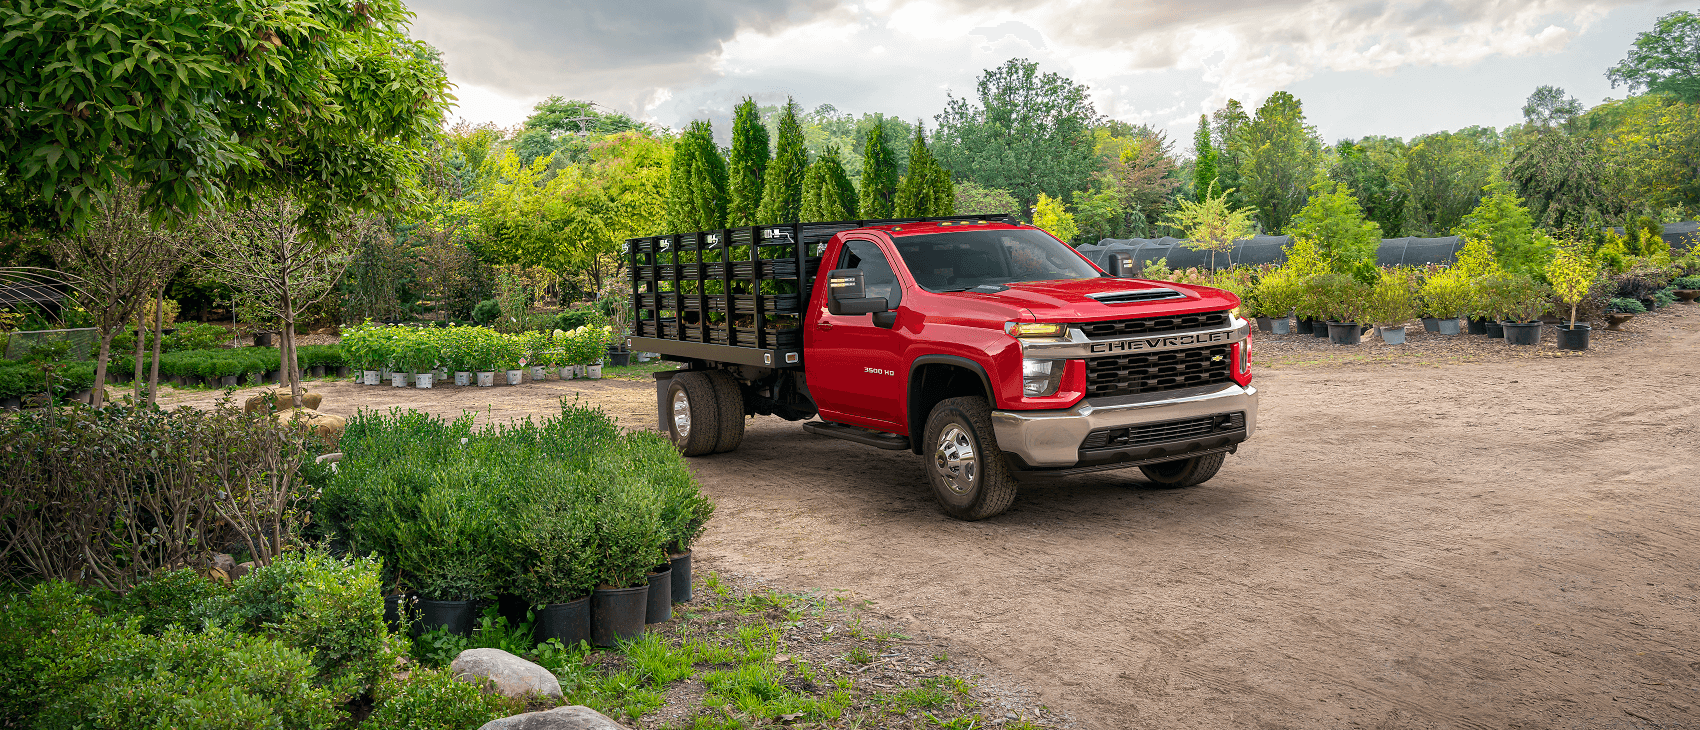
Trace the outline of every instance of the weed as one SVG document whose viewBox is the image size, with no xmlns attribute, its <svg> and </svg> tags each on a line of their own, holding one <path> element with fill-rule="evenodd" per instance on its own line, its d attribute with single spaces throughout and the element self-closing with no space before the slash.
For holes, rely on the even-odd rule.
<svg viewBox="0 0 1700 730">
<path fill-rule="evenodd" d="M 931 657 L 934 662 L 943 664 L 943 663 L 950 663 L 950 658 L 947 652 L 943 651 L 940 651 Z"/>
<path fill-rule="evenodd" d="M 873 656 L 864 648 L 860 646 L 856 646 L 847 654 L 846 659 L 852 663 L 865 665 L 873 662 Z"/>
</svg>

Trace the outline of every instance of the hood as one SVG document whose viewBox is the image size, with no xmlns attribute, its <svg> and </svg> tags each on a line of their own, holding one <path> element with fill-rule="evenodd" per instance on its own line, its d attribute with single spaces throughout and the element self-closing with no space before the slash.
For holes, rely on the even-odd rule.
<svg viewBox="0 0 1700 730">
<path fill-rule="evenodd" d="M 950 295 L 1026 310 L 1037 322 L 1076 322 L 1124 319 L 1149 316 L 1217 311 L 1238 306 L 1240 301 L 1232 293 L 1218 289 L 1159 281 L 1104 277 L 1105 278 L 1011 283 L 1002 291 L 967 290 Z"/>
</svg>

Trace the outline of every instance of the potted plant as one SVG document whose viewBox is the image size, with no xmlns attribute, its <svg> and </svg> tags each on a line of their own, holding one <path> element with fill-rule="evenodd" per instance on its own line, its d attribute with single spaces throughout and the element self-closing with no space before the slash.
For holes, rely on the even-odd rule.
<svg viewBox="0 0 1700 730">
<path fill-rule="evenodd" d="M 1643 313 L 1647 310 L 1638 300 L 1621 297 L 1609 299 L 1605 312 L 1608 323 L 1607 330 L 1618 331 L 1622 324 L 1630 320 L 1636 314 Z"/>
<path fill-rule="evenodd" d="M 586 377 L 590 379 L 600 379 L 602 375 L 603 360 L 605 356 L 606 349 L 612 337 L 611 327 L 605 325 L 600 326 L 592 326 L 587 329 L 585 347 L 586 362 L 585 369 Z"/>
<path fill-rule="evenodd" d="M 494 387 L 495 370 L 499 367 L 502 355 L 499 340 L 499 334 L 487 328 L 480 327 L 473 331 L 475 335 L 471 346 L 473 366 L 477 368 L 476 378 L 478 387 Z"/>
<path fill-rule="evenodd" d="M 437 335 L 442 345 L 442 357 L 447 370 L 452 372 L 455 386 L 463 386 L 471 385 L 473 365 L 473 328 L 452 325 Z"/>
<path fill-rule="evenodd" d="M 691 546 L 702 533 L 714 510 L 714 504 L 702 495 L 695 481 L 686 474 L 675 474 L 662 481 L 663 503 L 661 517 L 669 540 L 667 549 L 672 583 L 670 596 L 673 603 L 687 602 L 691 600 L 692 558 Z"/>
<path fill-rule="evenodd" d="M 1559 249 L 1545 267 L 1547 277 L 1560 301 L 1571 306 L 1569 323 L 1558 325 L 1558 348 L 1562 350 L 1588 350 L 1591 328 L 1588 324 L 1577 325 L 1577 308 L 1592 292 L 1599 277 L 1601 266 L 1592 257 L 1582 252 Z"/>
<path fill-rule="evenodd" d="M 1410 269 L 1400 267 L 1382 270 L 1370 295 L 1369 317 L 1377 326 L 1384 344 L 1399 345 L 1406 343 L 1406 322 L 1421 315 L 1416 274 Z"/>
<path fill-rule="evenodd" d="M 634 482 L 617 480 L 605 485 L 598 507 L 592 538 L 591 559 L 596 586 L 592 594 L 591 607 L 593 643 L 599 646 L 615 646 L 619 640 L 641 635 L 648 611 L 649 586 L 648 571 L 666 560 L 665 546 L 667 534 L 660 516 L 663 505 L 654 491 Z"/>
<path fill-rule="evenodd" d="M 513 518 L 503 522 L 497 548 L 503 573 L 509 577 L 509 590 L 535 609 L 534 639 L 539 642 L 554 639 L 569 647 L 591 639 L 591 593 L 595 586 L 594 557 L 590 551 L 596 514 L 590 502 L 559 488 L 545 488 L 534 503 Z"/>
<path fill-rule="evenodd" d="M 1526 275 L 1519 274 L 1511 276 L 1512 283 L 1508 288 L 1507 319 L 1503 321 L 1506 342 L 1515 345 L 1538 345 L 1543 324 L 1539 318 L 1551 310 L 1552 292 L 1546 286 Z"/>
<path fill-rule="evenodd" d="M 550 345 L 548 332 L 533 330 L 521 335 L 522 347 L 525 353 L 525 359 L 531 371 L 531 378 L 533 382 L 544 381 L 547 376 L 548 365 L 546 361 L 546 353 Z"/>
<path fill-rule="evenodd" d="M 518 337 L 498 333 L 493 337 L 500 357 L 498 367 L 505 372 L 507 385 L 513 386 L 518 385 L 523 381 L 525 359 L 522 345 Z"/>
<path fill-rule="evenodd" d="M 1286 270 L 1277 270 L 1261 280 L 1254 291 L 1253 298 L 1260 313 L 1271 320 L 1271 334 L 1289 334 L 1293 331 L 1289 316 L 1298 304 L 1303 294 L 1300 282 Z"/>
<path fill-rule="evenodd" d="M 1326 327 L 1330 341 L 1337 345 L 1354 345 L 1360 343 L 1363 329 L 1360 323 L 1369 307 L 1370 288 L 1349 274 L 1333 273 L 1317 277 L 1314 288 L 1322 294 L 1323 310 L 1328 316 Z"/>
<path fill-rule="evenodd" d="M 1691 276 L 1675 278 L 1671 284 L 1671 292 L 1684 304 L 1693 304 L 1700 296 L 1700 276 Z"/>
<path fill-rule="evenodd" d="M 422 389 L 429 389 L 433 387 L 434 369 L 440 357 L 440 349 L 430 331 L 414 330 L 405 334 L 397 344 L 397 357 L 402 369 L 414 374 L 415 386 Z"/>
<path fill-rule="evenodd" d="M 1476 294 L 1469 278 L 1457 269 L 1449 269 L 1430 276 L 1424 281 L 1420 291 L 1426 329 L 1430 319 L 1434 320 L 1435 327 L 1434 331 L 1444 335 L 1460 335 L 1459 316 L 1469 308 Z"/>
</svg>

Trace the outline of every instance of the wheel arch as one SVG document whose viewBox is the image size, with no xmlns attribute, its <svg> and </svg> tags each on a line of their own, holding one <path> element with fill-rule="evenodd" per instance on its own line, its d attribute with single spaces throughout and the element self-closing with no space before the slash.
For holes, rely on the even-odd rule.
<svg viewBox="0 0 1700 730">
<path fill-rule="evenodd" d="M 995 394 L 986 371 L 979 363 L 961 356 L 935 354 L 918 357 L 910 365 L 907 387 L 907 405 L 906 414 L 912 453 L 923 454 L 922 434 L 933 407 L 945 399 L 963 396 L 985 396 L 990 407 L 997 408 Z"/>
</svg>

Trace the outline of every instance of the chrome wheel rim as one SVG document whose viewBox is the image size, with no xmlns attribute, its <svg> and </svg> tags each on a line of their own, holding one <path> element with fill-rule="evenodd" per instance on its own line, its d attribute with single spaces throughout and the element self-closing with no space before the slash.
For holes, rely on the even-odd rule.
<svg viewBox="0 0 1700 730">
<path fill-rule="evenodd" d="M 675 433 L 680 440 L 689 440 L 691 423 L 690 406 L 686 392 L 682 389 L 675 393 L 672 399 L 673 421 Z"/>
<path fill-rule="evenodd" d="M 978 461 L 973 442 L 968 433 L 958 426 L 950 425 L 941 434 L 935 453 L 935 468 L 948 489 L 960 496 L 969 494 L 974 489 L 978 473 Z"/>
</svg>

